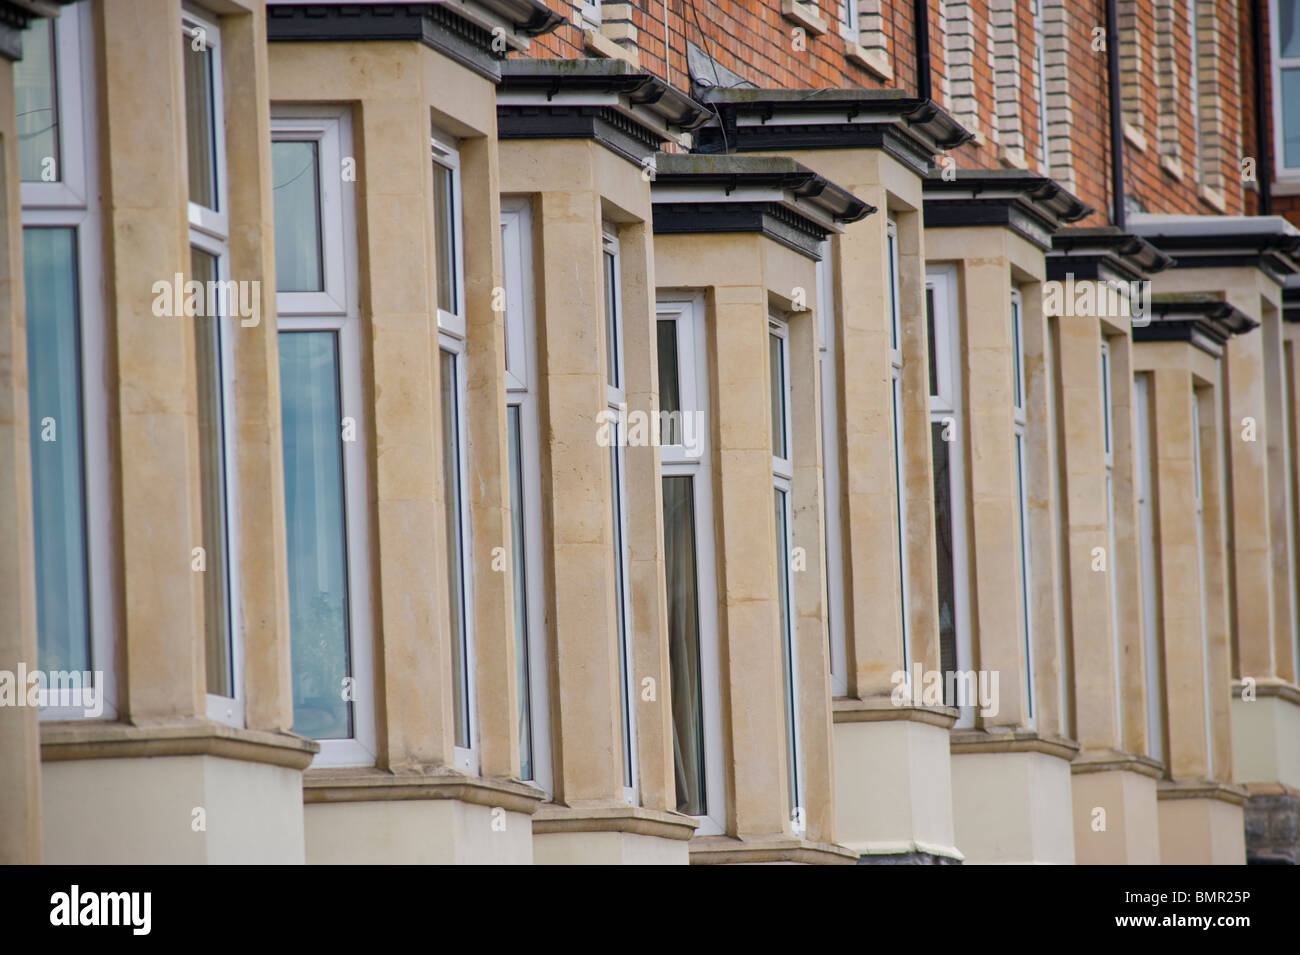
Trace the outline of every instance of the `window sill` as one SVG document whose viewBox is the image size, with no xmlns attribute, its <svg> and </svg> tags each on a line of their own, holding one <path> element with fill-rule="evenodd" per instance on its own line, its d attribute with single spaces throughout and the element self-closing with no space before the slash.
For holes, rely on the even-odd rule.
<svg viewBox="0 0 1300 955">
<path fill-rule="evenodd" d="M 1160 156 L 1160 166 L 1163 171 L 1170 176 L 1179 181 L 1183 181 L 1184 175 L 1183 168 L 1180 160 L 1175 157 L 1166 155 Z"/>
<path fill-rule="evenodd" d="M 864 48 L 857 42 L 847 41 L 846 59 L 850 62 L 864 68 L 884 82 L 892 82 L 894 78 L 893 70 L 885 53 L 877 49 L 868 50 Z"/>
<path fill-rule="evenodd" d="M 1272 182 L 1270 191 L 1273 196 L 1296 196 L 1300 195 L 1300 178 L 1280 180 L 1276 179 Z"/>
<path fill-rule="evenodd" d="M 1223 191 L 1207 186 L 1202 186 L 1199 191 L 1199 199 L 1214 209 L 1220 214 L 1226 214 L 1226 200 Z"/>
<path fill-rule="evenodd" d="M 320 748 L 317 742 L 294 734 L 237 728 L 200 718 L 174 718 L 144 725 L 85 720 L 50 722 L 41 724 L 41 760 L 47 762 L 64 760 L 208 755 L 241 761 L 281 766 L 303 771 Z"/>
<path fill-rule="evenodd" d="M 826 34 L 829 28 L 827 22 L 815 13 L 811 11 L 802 3 L 792 0 L 782 0 L 781 7 L 782 16 L 789 21 L 797 24 L 813 35 L 820 36 Z"/>
<path fill-rule="evenodd" d="M 571 807 L 548 803 L 539 808 L 533 817 L 533 834 L 588 832 L 620 832 L 652 836 L 678 841 L 690 840 L 698 824 L 694 818 L 672 811 L 622 805 L 587 807 Z"/>
<path fill-rule="evenodd" d="M 1126 119 L 1123 123 L 1124 138 L 1135 148 L 1144 152 L 1147 148 L 1147 140 L 1143 133 L 1129 122 Z"/>
<path fill-rule="evenodd" d="M 628 49 L 594 29 L 583 29 L 583 45 L 586 52 L 602 58 L 621 59 L 639 69 L 640 64 L 639 54 L 634 50 Z"/>
<path fill-rule="evenodd" d="M 1004 167 L 1025 171 L 1029 168 L 1023 149 L 1017 147 L 1013 148 L 999 145 L 998 150 L 998 158 Z"/>
<path fill-rule="evenodd" d="M 372 768 L 309 769 L 303 776 L 303 803 L 373 802 L 442 799 L 454 799 L 464 803 L 503 808 L 509 811 L 534 814 L 546 795 L 531 784 L 514 780 L 478 777 L 444 767 L 398 773 Z"/>
<path fill-rule="evenodd" d="M 857 865 L 859 854 L 843 846 L 813 842 L 792 836 L 778 836 L 740 839 L 732 836 L 700 836 L 691 841 L 690 850 L 692 864 L 798 863 L 809 864 Z"/>
</svg>

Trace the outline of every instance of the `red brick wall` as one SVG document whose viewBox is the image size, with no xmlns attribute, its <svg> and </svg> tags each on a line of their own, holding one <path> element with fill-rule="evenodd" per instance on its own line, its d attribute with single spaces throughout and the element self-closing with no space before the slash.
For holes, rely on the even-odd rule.
<svg viewBox="0 0 1300 955">
<path fill-rule="evenodd" d="M 688 88 L 686 46 L 688 40 L 714 57 L 719 64 L 762 88 L 882 87 L 886 85 L 867 69 L 847 59 L 837 22 L 841 0 L 821 0 L 821 15 L 831 26 L 825 35 L 804 37 L 804 49 L 796 49 L 795 24 L 782 16 L 780 0 L 636 0 L 631 0 L 642 66 L 681 89 Z M 1176 130 L 1182 162 L 1181 179 L 1161 163 L 1158 140 L 1160 117 L 1155 55 L 1155 9 L 1160 0 L 1138 0 L 1143 68 L 1137 71 L 1146 149 L 1125 143 L 1126 189 L 1132 203 L 1147 212 L 1217 214 L 1201 193 L 1194 122 L 1188 0 L 1173 0 L 1178 105 Z M 1068 17 L 1066 58 L 1071 115 L 1068 130 L 1072 173 L 1054 170 L 1095 211 L 1086 224 L 1102 224 L 1110 217 L 1110 151 L 1106 53 L 1094 49 L 1094 28 L 1105 26 L 1105 0 L 1063 0 Z M 1241 187 L 1240 157 L 1252 154 L 1249 4 L 1232 0 L 1213 0 L 1219 45 L 1218 74 L 1223 95 L 1222 121 L 1226 144 L 1222 164 L 1224 211 L 1230 215 L 1254 211 L 1254 198 Z M 974 23 L 975 114 L 964 118 L 982 138 L 954 152 L 958 170 L 1000 168 L 1010 165 L 994 136 L 996 105 L 989 30 L 991 8 L 1003 0 L 971 0 Z M 1041 172 L 1039 106 L 1034 96 L 1035 26 L 1031 0 L 1013 0 L 1019 83 L 1009 94 L 1018 102 L 1024 139 L 1024 159 L 1030 171 Z M 882 0 L 883 27 L 895 88 L 915 91 L 915 60 L 911 0 Z M 552 8 L 566 15 L 569 22 L 533 43 L 533 56 L 586 56 L 581 30 L 573 24 L 580 0 L 548 0 Z M 940 9 L 946 0 L 929 0 L 934 99 L 944 103 L 945 61 Z M 1300 210 L 1300 199 L 1277 198 L 1275 207 Z M 664 55 L 665 11 L 669 38 L 667 62 Z"/>
</svg>

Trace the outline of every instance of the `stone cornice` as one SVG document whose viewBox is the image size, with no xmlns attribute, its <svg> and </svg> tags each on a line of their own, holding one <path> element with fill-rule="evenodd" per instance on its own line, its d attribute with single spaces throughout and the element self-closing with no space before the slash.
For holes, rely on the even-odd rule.
<svg viewBox="0 0 1300 955">
<path fill-rule="evenodd" d="M 304 803 L 374 802 L 446 799 L 533 814 L 546 797 L 542 791 L 522 781 L 473 776 L 445 767 L 392 772 L 373 768 L 308 770 L 303 776 Z"/>
<path fill-rule="evenodd" d="M 203 755 L 282 766 L 299 770 L 305 769 L 319 750 L 319 743 L 294 734 L 236 728 L 204 719 L 195 718 L 143 722 L 136 724 L 83 720 L 42 722 L 41 727 L 41 759 L 47 762 L 84 759 L 159 757 Z"/>
<path fill-rule="evenodd" d="M 1157 783 L 1157 800 L 1199 799 L 1212 799 L 1238 806 L 1244 805 L 1248 797 L 1248 791 L 1241 785 L 1229 784 L 1214 780 L 1203 779 L 1191 780 L 1166 780 Z"/>
<path fill-rule="evenodd" d="M 573 807 L 547 803 L 539 808 L 533 817 L 532 824 L 534 835 L 553 833 L 618 832 L 645 835 L 679 841 L 691 840 L 698 823 L 692 818 L 676 812 L 620 804 L 608 806 L 581 806 Z"/>
<path fill-rule="evenodd" d="M 861 698 L 844 697 L 833 699 L 833 723 L 908 721 L 921 723 L 951 730 L 960 713 L 953 707 L 935 706 L 896 705 L 889 694 L 877 697 Z"/>
<path fill-rule="evenodd" d="M 1080 749 L 1078 744 L 1065 738 L 1042 736 L 1035 731 L 1022 729 L 1008 730 L 960 728 L 950 732 L 950 750 L 953 755 L 990 753 L 1036 752 L 1072 761 Z"/>
<path fill-rule="evenodd" d="M 692 865 L 715 864 L 795 863 L 811 864 L 853 865 L 858 863 L 858 854 L 840 845 L 812 842 L 789 836 L 756 837 L 698 836 L 690 842 L 690 860 Z"/>
</svg>

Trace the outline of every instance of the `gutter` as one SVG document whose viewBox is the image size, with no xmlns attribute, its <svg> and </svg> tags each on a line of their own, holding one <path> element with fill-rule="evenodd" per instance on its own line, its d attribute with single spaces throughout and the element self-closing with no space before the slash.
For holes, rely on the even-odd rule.
<svg viewBox="0 0 1300 955">
<path fill-rule="evenodd" d="M 1111 173 L 1112 184 L 1113 222 L 1121 231 L 1126 231 L 1126 219 L 1124 177 L 1124 147 L 1119 55 L 1119 32 L 1117 22 L 1117 0 L 1106 0 L 1105 16 L 1106 20 L 1107 56 L 1112 168 Z"/>
<path fill-rule="evenodd" d="M 1269 125 L 1266 106 L 1267 94 L 1265 67 L 1264 9 L 1262 0 L 1252 0 L 1251 5 L 1254 63 L 1254 81 L 1256 149 L 1258 160 L 1256 172 L 1256 183 L 1259 198 L 1258 215 L 1272 215 L 1272 197 L 1271 190 L 1272 168 L 1271 143 L 1267 132 Z"/>
</svg>

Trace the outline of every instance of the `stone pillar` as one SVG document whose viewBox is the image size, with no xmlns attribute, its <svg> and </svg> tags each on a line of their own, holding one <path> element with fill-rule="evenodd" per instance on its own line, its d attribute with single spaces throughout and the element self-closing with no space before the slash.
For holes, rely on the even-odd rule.
<svg viewBox="0 0 1300 955">
<path fill-rule="evenodd" d="M 243 619 L 245 726 L 284 733 L 292 730 L 293 712 L 285 511 L 274 255 L 274 211 L 270 171 L 270 103 L 265 22 L 262 14 L 226 17 L 222 23 L 224 102 L 240 106 L 227 112 L 227 140 L 237 148 L 227 148 L 228 199 L 231 221 L 256 225 L 232 230 L 230 238 L 230 275 L 234 279 L 260 283 L 259 320 L 255 327 L 232 322 L 238 383 L 235 394 L 237 437 L 235 448 L 239 488 L 240 599 Z"/>
<path fill-rule="evenodd" d="M 37 646 L 34 541 L 27 377 L 27 353 L 21 210 L 13 62 L 0 57 L 0 522 L 7 530 L 0 542 L 0 606 L 5 606 L 8 624 L 0 629 L 0 671 L 16 674 L 21 663 L 29 670 L 37 666 Z M 7 768 L 0 776 L 0 865 L 36 864 L 41 861 L 41 787 L 38 709 L 25 706 L 0 706 L 0 764 Z"/>
<path fill-rule="evenodd" d="M 462 167 L 475 172 L 461 177 L 462 188 L 467 325 L 466 363 L 470 480 L 465 490 L 469 499 L 471 534 L 475 543 L 472 562 L 474 639 L 477 659 L 478 735 L 480 774 L 516 778 L 520 775 L 513 574 L 501 571 L 494 548 L 501 545 L 505 554 L 513 554 L 510 538 L 510 493 L 507 442 L 504 311 L 494 310 L 495 289 L 503 286 L 500 232 L 500 181 L 495 137 L 488 135 L 463 140 L 460 148 Z"/>
<path fill-rule="evenodd" d="M 117 430 L 113 447 L 120 505 L 123 663 L 122 708 L 130 722 L 198 717 L 205 713 L 202 578 L 191 569 L 190 551 L 201 542 L 193 326 L 186 318 L 155 318 L 149 307 L 152 283 L 175 273 L 190 274 L 180 4 L 164 0 L 129 0 L 110 15 L 96 7 L 99 49 L 100 128 L 114 131 L 102 162 L 106 234 L 104 262 L 112 371 Z M 139 107 L 144 101 L 155 104 L 147 116 Z"/>
<path fill-rule="evenodd" d="M 636 709 L 640 794 L 642 806 L 675 811 L 676 801 L 667 614 L 663 544 L 663 504 L 659 446 L 633 446 L 625 449 L 630 593 L 635 634 L 632 658 L 633 705 Z M 624 357 L 629 411 L 658 412 L 657 316 L 653 236 L 649 223 L 639 222 L 620 227 Z M 647 699 L 645 679 L 653 681 L 653 699 Z"/>
</svg>

